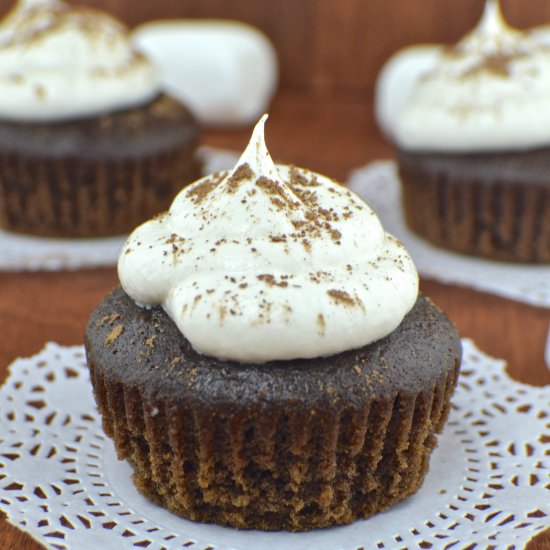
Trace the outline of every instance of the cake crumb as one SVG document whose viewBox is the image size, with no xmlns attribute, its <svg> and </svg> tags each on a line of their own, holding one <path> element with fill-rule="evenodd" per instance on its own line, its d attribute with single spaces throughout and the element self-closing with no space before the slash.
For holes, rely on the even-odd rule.
<svg viewBox="0 0 550 550">
<path fill-rule="evenodd" d="M 124 329 L 123 325 L 116 325 L 107 336 L 105 339 L 105 346 L 111 346 L 118 338 L 122 333 Z"/>
<path fill-rule="evenodd" d="M 111 324 L 116 320 L 120 319 L 122 314 L 114 313 L 113 314 L 102 317 L 101 319 L 96 322 L 96 327 L 101 327 L 105 325 L 106 324 Z"/>
<path fill-rule="evenodd" d="M 188 383 L 188 387 L 191 387 L 193 384 L 197 374 L 197 370 L 198 369 L 194 368 L 192 369 L 191 369 Z"/>
<path fill-rule="evenodd" d="M 154 347 L 154 343 L 157 337 L 156 338 L 156 334 L 145 340 L 145 345 L 149 347 Z"/>
</svg>

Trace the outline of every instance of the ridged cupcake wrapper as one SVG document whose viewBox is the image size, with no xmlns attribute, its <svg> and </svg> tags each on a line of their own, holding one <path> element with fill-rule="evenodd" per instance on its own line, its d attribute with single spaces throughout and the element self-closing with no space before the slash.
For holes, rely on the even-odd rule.
<svg viewBox="0 0 550 550">
<path fill-rule="evenodd" d="M 352 522 L 387 508 L 416 491 L 420 486 L 427 470 L 430 453 L 436 442 L 435 434 L 443 428 L 458 375 L 458 367 L 430 392 L 416 395 L 398 394 L 392 401 L 376 401 L 361 409 L 346 408 L 339 412 L 318 414 L 314 411 L 298 413 L 242 411 L 230 417 L 222 417 L 212 410 L 206 412 L 189 407 L 183 410 L 170 402 L 148 400 L 135 388 L 129 388 L 105 378 L 100 369 L 90 365 L 94 390 L 106 434 L 113 439 L 119 458 L 128 460 L 134 468 L 134 483 L 143 494 L 174 512 L 193 520 L 218 523 L 243 528 L 302 530 Z"/>
<path fill-rule="evenodd" d="M 418 234 L 437 245 L 467 254 L 482 256 L 498 260 L 540 263 L 550 262 L 550 187 L 536 186 L 494 182 L 481 184 L 475 182 L 455 181 L 442 174 L 435 176 L 419 171 L 408 170 L 401 167 L 400 173 L 403 189 L 403 202 L 407 224 Z"/>
<path fill-rule="evenodd" d="M 188 150 L 182 151 L 178 149 L 151 157 L 110 159 L 101 160 L 68 158 L 51 159 L 10 154 L 0 154 L 0 227 L 12 231 L 44 236 L 61 237 L 94 237 L 127 233 L 142 222 L 158 213 L 167 209 L 172 199 L 182 187 L 200 176 L 200 166 L 191 156 Z"/>
</svg>

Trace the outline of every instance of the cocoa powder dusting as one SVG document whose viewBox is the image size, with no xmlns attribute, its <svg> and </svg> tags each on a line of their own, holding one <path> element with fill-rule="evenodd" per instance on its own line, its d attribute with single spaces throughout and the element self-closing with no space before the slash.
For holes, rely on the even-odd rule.
<svg viewBox="0 0 550 550">
<path fill-rule="evenodd" d="M 324 208 L 320 205 L 316 191 L 310 187 L 315 187 L 320 185 L 315 174 L 308 178 L 301 173 L 293 166 L 290 171 L 290 181 L 287 185 L 304 208 L 302 208 L 304 219 L 290 219 L 293 226 L 297 231 L 284 237 L 301 241 L 307 251 L 311 252 L 311 240 L 322 238 L 322 234 L 326 233 L 336 244 L 340 244 L 340 240 L 342 236 L 341 232 L 333 227 L 331 223 L 340 221 L 340 215 L 332 208 Z M 291 203 L 291 212 L 296 209 L 298 205 Z M 270 187 L 270 191 L 276 191 Z M 278 191 L 281 186 L 277 186 Z"/>
<path fill-rule="evenodd" d="M 341 239 L 342 235 L 340 231 L 335 229 L 330 229 L 330 234 L 332 239 L 336 241 L 338 241 Z"/>
<path fill-rule="evenodd" d="M 154 215 L 152 219 L 156 221 L 162 221 L 167 217 L 169 213 L 166 211 Z"/>
<path fill-rule="evenodd" d="M 262 274 L 257 276 L 257 279 L 265 283 L 270 287 L 275 286 L 277 286 L 283 288 L 289 287 L 287 282 L 283 280 L 281 281 L 277 281 L 275 277 L 273 275 L 269 274 Z"/>
<path fill-rule="evenodd" d="M 16 73 L 8 75 L 7 79 L 15 84 L 23 84 L 25 81 L 25 77 L 19 73 Z"/>
<path fill-rule="evenodd" d="M 300 207 L 298 202 L 292 200 L 290 193 L 285 192 L 284 186 L 273 180 L 264 176 L 260 176 L 256 182 L 256 186 L 266 193 L 271 198 L 271 202 L 280 209 L 287 208 L 291 210 L 295 210 Z"/>
<path fill-rule="evenodd" d="M 336 290 L 332 289 L 327 291 L 327 294 L 334 300 L 338 303 L 345 306 L 352 307 L 356 305 L 355 301 L 347 292 L 340 290 Z"/>
<path fill-rule="evenodd" d="M 510 77 L 510 64 L 515 60 L 526 57 L 526 54 L 516 52 L 508 54 L 502 53 L 497 53 L 489 55 L 480 62 L 471 67 L 460 76 L 465 79 L 485 73 L 488 73 L 498 77 L 505 78 Z"/>
<path fill-rule="evenodd" d="M 325 319 L 323 314 L 318 314 L 317 319 L 317 325 L 318 323 L 319 331 L 320 335 L 324 336 L 326 327 Z"/>
<path fill-rule="evenodd" d="M 280 198 L 276 197 L 272 197 L 270 200 L 270 201 L 274 206 L 280 210 L 284 209 L 286 205 L 285 204 Z"/>
<path fill-rule="evenodd" d="M 186 196 L 190 199 L 196 204 L 200 204 L 218 184 L 219 182 L 213 179 L 209 179 L 193 187 L 187 191 Z"/>
<path fill-rule="evenodd" d="M 317 187 L 321 185 L 318 181 L 317 177 L 314 175 L 309 179 L 301 173 L 299 169 L 295 166 L 291 166 L 290 171 L 290 183 L 291 187 L 297 186 L 304 187 Z"/>
<path fill-rule="evenodd" d="M 18 45 L 29 46 L 41 40 L 47 35 L 65 27 L 77 28 L 82 33 L 93 38 L 102 35 L 102 21 L 106 17 L 101 12 L 87 7 L 76 7 L 60 3 L 30 6 L 26 8 L 24 18 L 20 19 L 12 36 L 3 44 L 3 48 L 8 48 Z M 125 29 L 119 22 L 113 21 L 122 35 L 127 34 Z M 43 17 L 45 12 L 48 18 Z"/>
<path fill-rule="evenodd" d="M 46 93 L 45 89 L 41 84 L 37 84 L 34 88 L 35 95 L 39 101 L 44 101 L 46 97 Z"/>
<path fill-rule="evenodd" d="M 255 174 L 248 163 L 244 163 L 238 167 L 230 177 L 226 179 L 225 185 L 227 189 L 227 192 L 231 194 L 236 192 L 239 186 L 242 181 L 250 180 L 254 178 Z"/>
</svg>

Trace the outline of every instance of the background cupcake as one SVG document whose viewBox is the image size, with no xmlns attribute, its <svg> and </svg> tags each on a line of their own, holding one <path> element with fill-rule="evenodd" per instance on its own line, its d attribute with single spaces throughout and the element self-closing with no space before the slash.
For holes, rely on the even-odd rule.
<svg viewBox="0 0 550 550">
<path fill-rule="evenodd" d="M 0 24 L 0 226 L 6 229 L 39 235 L 68 237 L 109 235 L 126 232 L 145 219 L 166 208 L 180 187 L 198 176 L 198 165 L 194 157 L 199 134 L 196 122 L 186 106 L 161 93 L 156 71 L 142 55 L 132 50 L 126 30 L 119 22 L 107 15 L 88 8 L 74 7 L 57 0 L 21 0 Z"/>
<path fill-rule="evenodd" d="M 419 489 L 426 473 L 430 454 L 445 421 L 461 358 L 460 336 L 438 307 L 418 293 L 418 277 L 409 255 L 395 238 L 385 233 L 376 215 L 357 196 L 328 178 L 301 168 L 274 165 L 264 145 L 262 120 L 234 170 L 205 177 L 180 193 L 167 213 L 142 225 L 128 238 L 118 261 L 122 287 L 109 294 L 91 315 L 84 340 L 94 391 L 106 433 L 113 439 L 119 458 L 130 460 L 137 488 L 152 500 L 189 519 L 243 528 L 302 530 L 348 523 L 388 508 Z"/>
<path fill-rule="evenodd" d="M 418 79 L 402 109 L 394 114 L 390 132 L 398 147 L 399 170 L 403 186 L 404 206 L 407 222 L 414 231 L 436 244 L 460 252 L 500 260 L 531 262 L 550 262 L 550 126 L 546 123 L 550 112 L 550 49 L 540 38 L 508 28 L 501 18 L 498 2 L 489 0 L 483 17 L 477 28 L 454 46 L 440 52 L 431 69 Z"/>
</svg>

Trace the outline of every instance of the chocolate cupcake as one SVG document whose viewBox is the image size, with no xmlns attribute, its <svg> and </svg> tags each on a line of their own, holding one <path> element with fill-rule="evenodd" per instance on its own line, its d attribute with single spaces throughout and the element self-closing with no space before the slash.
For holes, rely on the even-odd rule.
<svg viewBox="0 0 550 550">
<path fill-rule="evenodd" d="M 200 168 L 195 156 L 199 135 L 198 125 L 189 110 L 179 102 L 161 93 L 158 77 L 150 62 L 132 49 L 126 29 L 116 20 L 95 10 L 70 6 L 58 0 L 44 0 L 40 2 L 19 2 L 0 26 L 0 227 L 13 231 L 38 235 L 62 237 L 92 237 L 125 233 L 160 211 L 165 210 L 182 186 L 198 177 Z"/>
<path fill-rule="evenodd" d="M 128 239 L 118 260 L 121 285 L 94 310 L 86 329 L 85 344 L 94 392 L 106 434 L 113 439 L 119 457 L 131 463 L 137 488 L 150 499 L 189 519 L 246 529 L 301 530 L 345 524 L 385 509 L 416 491 L 423 481 L 437 436 L 445 422 L 461 359 L 460 339 L 452 323 L 426 298 L 418 295 L 417 272 L 402 244 L 384 231 L 375 213 L 355 195 L 328 178 L 296 167 L 274 165 L 263 142 L 263 120 L 255 129 L 252 140 L 233 171 L 206 176 L 179 194 L 168 212 L 141 226 Z"/>
<path fill-rule="evenodd" d="M 497 1 L 489 0 L 479 26 L 453 47 L 441 51 L 432 68 L 418 80 L 403 108 L 395 114 L 391 133 L 398 146 L 398 159 L 406 221 L 413 231 L 437 245 L 463 253 L 498 260 L 540 263 L 550 263 L 550 128 L 546 122 L 546 113 L 550 113 L 550 47 L 532 34 L 511 29 L 503 22 Z"/>
</svg>

